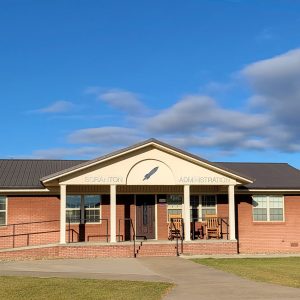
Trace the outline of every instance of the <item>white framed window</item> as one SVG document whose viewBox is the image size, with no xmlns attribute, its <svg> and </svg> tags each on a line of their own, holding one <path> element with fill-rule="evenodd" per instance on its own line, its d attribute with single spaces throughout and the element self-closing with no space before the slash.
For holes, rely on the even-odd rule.
<svg viewBox="0 0 300 300">
<path fill-rule="evenodd" d="M 205 221 L 205 216 L 208 215 L 216 215 L 217 213 L 217 196 L 215 195 L 191 195 L 190 198 L 190 207 L 191 221 Z"/>
<path fill-rule="evenodd" d="M 181 218 L 182 216 L 182 211 L 183 195 L 166 195 L 167 207 L 167 221 L 170 222 L 170 215 L 180 215 Z"/>
<path fill-rule="evenodd" d="M 66 218 L 67 222 L 74 223 L 81 223 L 79 222 L 88 223 L 99 223 L 101 218 L 101 195 L 67 195 L 66 204 Z"/>
<path fill-rule="evenodd" d="M 7 198 L 4 196 L 0 196 L 0 226 L 5 226 L 7 223 Z"/>
<path fill-rule="evenodd" d="M 266 221 L 264 222 L 273 221 L 284 221 L 284 197 L 279 195 L 256 195 L 252 197 L 253 217 L 253 221 Z"/>
</svg>

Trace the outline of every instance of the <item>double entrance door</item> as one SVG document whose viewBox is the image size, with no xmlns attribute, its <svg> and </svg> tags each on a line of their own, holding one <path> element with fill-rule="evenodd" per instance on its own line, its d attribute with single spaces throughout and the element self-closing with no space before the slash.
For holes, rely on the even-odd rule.
<svg viewBox="0 0 300 300">
<path fill-rule="evenodd" d="M 137 239 L 155 239 L 155 195 L 136 195 L 136 233 Z"/>
</svg>

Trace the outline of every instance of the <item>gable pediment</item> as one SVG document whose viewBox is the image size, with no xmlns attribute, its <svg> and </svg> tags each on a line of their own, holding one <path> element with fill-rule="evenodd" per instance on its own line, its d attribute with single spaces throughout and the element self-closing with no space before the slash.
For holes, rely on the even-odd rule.
<svg viewBox="0 0 300 300">
<path fill-rule="evenodd" d="M 149 146 L 129 152 L 117 157 L 77 171 L 71 174 L 60 177 L 59 182 L 68 185 L 108 185 L 112 184 L 121 185 L 222 185 L 237 184 L 236 178 L 227 174 L 221 170 L 217 170 L 202 162 L 180 155 L 175 152 L 171 153 L 154 145 Z"/>
</svg>

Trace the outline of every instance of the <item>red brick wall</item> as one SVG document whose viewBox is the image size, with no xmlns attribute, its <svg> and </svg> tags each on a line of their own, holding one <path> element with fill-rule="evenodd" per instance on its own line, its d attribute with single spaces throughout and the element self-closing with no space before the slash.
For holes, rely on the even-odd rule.
<svg viewBox="0 0 300 300">
<path fill-rule="evenodd" d="M 159 203 L 159 201 L 158 200 L 157 207 L 157 235 L 158 235 L 157 239 L 160 240 L 167 240 L 168 238 L 168 225 L 169 225 L 167 221 L 167 204 L 165 203 Z"/>
<path fill-rule="evenodd" d="M 54 246 L 38 248 L 17 250 L 18 251 L 0 251 L 0 260 L 12 260 L 35 259 L 64 258 L 86 258 L 109 257 L 133 257 L 133 244 L 127 245 L 120 245 L 122 244 L 112 245 L 106 245 L 65 246 Z M 206 242 L 202 241 L 197 243 L 184 243 L 184 255 L 195 254 L 233 254 L 237 253 L 237 242 L 231 242 L 227 241 L 221 242 Z M 136 257 L 149 256 L 176 256 L 176 243 L 158 244 L 153 244 L 145 242 Z"/>
<path fill-rule="evenodd" d="M 239 195 L 236 197 L 238 208 L 238 226 L 239 248 L 240 253 L 255 253 L 300 252 L 300 196 L 285 196 L 285 222 L 252 222 L 252 201 L 251 196 L 243 196 Z"/>
<path fill-rule="evenodd" d="M 300 196 L 285 196 L 285 222 L 252 222 L 252 204 L 251 197 L 246 195 L 236 195 L 237 208 L 239 249 L 240 253 L 300 252 Z M 59 198 L 54 196 L 8 196 L 8 224 L 14 223 L 31 222 L 51 220 L 59 220 Z M 40 233 L 29 235 L 29 245 L 37 245 L 42 244 L 55 243 L 59 241 L 59 222 L 51 222 L 32 225 L 15 226 L 15 234 L 29 233 Z M 157 203 L 157 231 L 159 240 L 166 240 L 168 236 L 167 209 L 166 203 Z M 130 216 L 135 223 L 135 209 L 133 198 L 129 199 L 124 196 L 117 199 L 117 235 L 118 233 L 118 219 Z M 92 241 L 104 241 L 106 232 L 106 224 L 104 220 L 101 224 L 86 225 L 85 230 L 84 239 Z M 218 196 L 218 215 L 221 217 L 228 217 L 228 209 L 227 196 Z M 109 196 L 103 197 L 102 214 L 102 218 L 109 218 L 110 214 L 109 203 Z M 15 247 L 26 246 L 28 242 L 27 235 L 15 237 Z M 14 240 L 9 236 L 8 238 L 1 238 L 0 248 L 11 248 Z M 0 235 L 8 235 L 13 233 L 13 228 L 10 226 L 0 227 Z M 71 225 L 74 230 L 73 235 L 73 241 L 78 241 L 78 225 Z M 124 236 L 124 221 L 121 224 L 121 236 Z M 108 221 L 108 233 L 110 233 L 110 224 Z M 129 202 L 129 207 L 125 208 L 125 204 Z"/>
<path fill-rule="evenodd" d="M 217 198 L 217 213 L 218 217 L 222 218 L 221 228 L 222 238 L 225 239 L 229 239 L 229 235 L 226 234 L 229 232 L 229 225 L 227 226 L 229 219 L 228 220 L 229 215 L 228 196 L 226 195 L 218 195 Z"/>
<path fill-rule="evenodd" d="M 8 196 L 7 219 L 7 224 L 28 223 L 32 222 L 47 221 L 59 220 L 59 201 L 58 197 L 52 196 Z M 59 221 L 47 222 L 23 225 L 10 226 L 0 227 L 0 235 L 11 235 L 15 230 L 15 234 L 32 233 L 36 233 L 34 234 L 27 235 L 19 236 L 21 235 L 15 237 L 13 242 L 13 237 L 1 238 L 0 248 L 8 248 L 12 247 L 14 242 L 15 246 L 15 247 L 26 246 L 28 242 L 30 245 L 34 245 L 52 243 L 58 242 L 59 238 Z"/>
</svg>

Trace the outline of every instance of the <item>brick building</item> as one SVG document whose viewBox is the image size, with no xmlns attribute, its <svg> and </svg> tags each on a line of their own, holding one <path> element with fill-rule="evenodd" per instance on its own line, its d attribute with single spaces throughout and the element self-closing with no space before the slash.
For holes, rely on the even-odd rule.
<svg viewBox="0 0 300 300">
<path fill-rule="evenodd" d="M 149 255 L 175 255 L 181 246 L 177 243 L 177 239 L 171 240 L 173 226 L 177 226 L 174 221 L 176 215 L 182 225 L 179 236 L 183 239 L 182 252 L 188 254 L 272 253 L 276 252 L 289 253 L 300 252 L 300 171 L 285 163 L 214 163 L 153 139 L 152 139 L 89 161 L 67 160 L 0 160 L 0 258 L 47 257 L 85 257 Z M 212 215 L 217 221 L 218 231 L 217 236 L 211 237 L 208 231 L 209 219 Z"/>
</svg>

